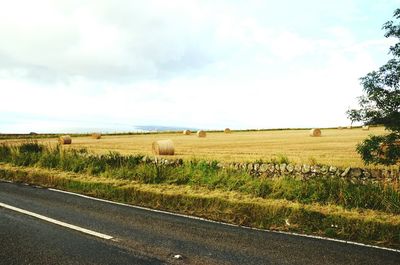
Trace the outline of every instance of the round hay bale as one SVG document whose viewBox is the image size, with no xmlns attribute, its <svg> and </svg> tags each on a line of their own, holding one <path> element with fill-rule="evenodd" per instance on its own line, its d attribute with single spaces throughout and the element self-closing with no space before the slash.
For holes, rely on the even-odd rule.
<svg viewBox="0 0 400 265">
<path fill-rule="evenodd" d="M 347 126 L 347 129 L 352 129 L 352 126 Z"/>
<path fill-rule="evenodd" d="M 368 131 L 369 130 L 369 126 L 367 124 L 366 126 L 362 126 L 362 130 L 364 131 Z"/>
<path fill-rule="evenodd" d="M 190 135 L 191 133 L 191 131 L 189 130 L 184 130 L 183 133 L 185 135 Z"/>
<path fill-rule="evenodd" d="M 154 141 L 152 144 L 152 150 L 155 155 L 174 155 L 174 145 L 172 141 L 168 139 L 169 140 L 164 140 Z"/>
<path fill-rule="evenodd" d="M 310 132 L 310 136 L 314 137 L 318 137 L 321 136 L 321 130 L 317 128 L 313 128 L 315 129 L 311 129 Z"/>
<path fill-rule="evenodd" d="M 72 140 L 70 136 L 68 135 L 63 135 L 65 136 L 60 136 L 59 139 L 59 143 L 63 145 L 71 144 L 72 142 Z"/>
<path fill-rule="evenodd" d="M 94 139 L 100 139 L 101 138 L 101 134 L 99 133 L 92 133 L 91 137 Z"/>
<path fill-rule="evenodd" d="M 224 133 L 231 133 L 231 132 L 230 128 L 225 128 L 224 131 Z"/>
<path fill-rule="evenodd" d="M 341 126 L 340 126 L 336 129 L 341 130 L 344 128 Z"/>
<path fill-rule="evenodd" d="M 198 131 L 197 132 L 197 136 L 200 137 L 206 137 L 206 132 L 204 130 L 200 130 Z"/>
</svg>

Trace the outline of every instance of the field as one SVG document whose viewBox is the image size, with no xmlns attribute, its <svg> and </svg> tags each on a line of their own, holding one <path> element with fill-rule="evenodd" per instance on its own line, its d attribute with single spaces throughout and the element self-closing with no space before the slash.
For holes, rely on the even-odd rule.
<svg viewBox="0 0 400 265">
<path fill-rule="evenodd" d="M 363 165 L 354 149 L 356 144 L 370 133 L 383 133 L 382 128 L 375 128 L 368 132 L 355 128 L 351 130 L 323 130 L 323 137 L 310 137 L 307 130 L 236 132 L 227 135 L 220 132 L 209 133 L 207 138 L 198 138 L 194 135 L 186 136 L 176 133 L 164 133 L 140 135 L 107 135 L 98 141 L 87 136 L 74 136 L 72 145 L 56 145 L 56 139 L 41 139 L 37 142 L 15 139 L 7 139 L 8 144 L 0 144 L 0 179 L 68 190 L 97 197 L 212 219 L 240 225 L 318 235 L 379 245 L 400 248 L 400 200 L 399 183 L 390 179 L 365 179 L 317 176 L 305 180 L 288 175 L 275 176 L 265 175 L 253 175 L 246 169 L 223 168 L 198 158 L 230 161 L 268 159 L 285 155 L 293 162 L 314 162 L 344 165 Z M 152 140 L 171 138 L 175 143 L 178 157 L 186 158 L 180 164 L 150 163 L 143 159 L 143 155 L 150 154 Z"/>
<path fill-rule="evenodd" d="M 99 140 L 93 139 L 89 136 L 73 137 L 72 146 L 64 146 L 68 148 L 85 148 L 96 153 L 106 153 L 114 151 L 124 154 L 136 154 L 151 155 L 151 145 L 154 140 L 171 139 L 175 143 L 175 158 L 192 159 L 201 159 L 238 162 L 262 160 L 266 161 L 283 156 L 287 157 L 291 163 L 319 163 L 345 167 L 349 166 L 356 167 L 364 166 L 359 155 L 355 150 L 356 145 L 370 134 L 384 134 L 384 127 L 373 127 L 368 131 L 364 131 L 360 128 L 346 129 L 322 129 L 322 137 L 309 137 L 309 130 L 285 130 L 263 131 L 242 131 L 225 134 L 221 132 L 208 132 L 206 138 L 199 138 L 194 134 L 187 136 L 177 133 L 169 133 L 133 135 L 105 135 Z M 56 138 L 39 140 L 44 143 L 56 143 Z"/>
</svg>

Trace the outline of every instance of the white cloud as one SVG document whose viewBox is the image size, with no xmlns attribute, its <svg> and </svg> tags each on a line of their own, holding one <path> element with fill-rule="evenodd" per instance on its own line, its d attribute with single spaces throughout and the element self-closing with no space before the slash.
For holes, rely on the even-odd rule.
<svg viewBox="0 0 400 265">
<path fill-rule="evenodd" d="M 4 23 L 0 23 L 0 33 L 5 41 L 0 44 L 0 55 L 6 56 L 11 64 L 17 67 L 24 67 L 29 71 L 40 67 L 49 71 L 69 76 L 79 75 L 91 78 L 100 78 L 116 81 L 120 79 L 134 80 L 138 78 L 150 78 L 178 70 L 194 67 L 201 67 L 213 59 L 209 52 L 214 50 L 212 43 L 205 39 L 213 34 L 212 27 L 208 25 L 207 18 L 194 16 L 197 10 L 195 5 L 176 2 L 152 1 L 145 5 L 137 2 L 123 1 L 121 5 L 116 4 L 105 1 L 88 1 L 84 3 L 66 4 L 65 2 L 39 1 L 23 9 L 19 8 L 25 5 L 26 1 L 0 2 L 0 16 Z"/>
<path fill-rule="evenodd" d="M 122 124 L 169 124 L 195 127 L 216 128 L 227 126 L 234 128 L 265 127 L 335 126 L 347 122 L 344 112 L 355 103 L 361 92 L 358 78 L 377 67 L 387 59 L 386 52 L 392 41 L 377 37 L 362 38 L 349 25 L 323 22 L 331 26 L 318 28 L 323 34 L 306 34 L 284 24 L 291 16 L 280 17 L 271 24 L 267 19 L 278 9 L 266 9 L 267 4 L 262 1 L 247 4 L 207 1 L 122 1 L 114 3 L 107 1 L 4 1 L 0 1 L 0 91 L 3 98 L 8 98 L 0 106 L 0 113 L 25 113 L 55 121 L 30 123 L 26 118 L 15 130 L 36 125 L 43 129 L 64 122 L 116 122 Z M 313 19 L 324 17 L 317 12 L 309 12 Z M 0 131 L 6 129 L 0 117 Z"/>
</svg>

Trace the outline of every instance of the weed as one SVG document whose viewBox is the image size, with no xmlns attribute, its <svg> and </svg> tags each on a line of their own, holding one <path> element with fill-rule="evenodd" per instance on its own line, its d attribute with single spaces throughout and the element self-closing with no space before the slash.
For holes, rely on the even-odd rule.
<svg viewBox="0 0 400 265">
<path fill-rule="evenodd" d="M 132 155 L 124 156 L 116 152 L 111 152 L 107 154 L 98 155 L 90 153 L 85 149 L 63 149 L 59 146 L 54 147 L 41 145 L 36 142 L 27 142 L 20 145 L 14 145 L 0 144 L 0 162 L 5 162 L 20 166 L 35 166 L 79 173 L 83 173 L 113 179 L 130 180 L 147 184 L 162 184 L 187 185 L 195 187 L 205 187 L 211 190 L 236 191 L 256 197 L 271 199 L 283 199 L 306 204 L 318 203 L 323 205 L 334 204 L 350 209 L 355 208 L 378 210 L 396 214 L 400 213 L 400 192 L 394 186 L 370 181 L 361 182 L 354 182 L 341 178 L 314 178 L 304 181 L 287 177 L 276 178 L 254 177 L 244 170 L 235 170 L 228 168 L 220 168 L 217 161 L 210 162 L 201 160 L 186 161 L 180 166 L 143 162 L 143 155 Z M 290 163 L 286 156 L 278 156 L 277 163 Z"/>
</svg>

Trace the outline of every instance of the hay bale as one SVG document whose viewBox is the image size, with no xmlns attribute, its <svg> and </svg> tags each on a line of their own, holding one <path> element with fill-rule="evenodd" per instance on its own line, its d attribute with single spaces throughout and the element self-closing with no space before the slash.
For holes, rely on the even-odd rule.
<svg viewBox="0 0 400 265">
<path fill-rule="evenodd" d="M 321 136 L 321 130 L 317 128 L 313 128 L 315 129 L 311 129 L 310 132 L 310 136 L 314 137 L 318 137 Z"/>
<path fill-rule="evenodd" d="M 152 150 L 155 155 L 174 155 L 174 145 L 172 141 L 168 139 L 169 140 L 164 140 L 154 141 L 152 144 Z"/>
<path fill-rule="evenodd" d="M 231 132 L 230 128 L 225 128 L 224 131 L 224 133 L 231 133 Z"/>
<path fill-rule="evenodd" d="M 340 126 L 336 129 L 341 130 L 344 128 L 341 126 Z"/>
<path fill-rule="evenodd" d="M 197 136 L 200 137 L 206 137 L 206 132 L 204 130 L 200 130 L 198 131 L 197 132 Z"/>
<path fill-rule="evenodd" d="M 190 135 L 191 133 L 191 131 L 189 130 L 184 130 L 183 133 L 185 135 Z"/>
<path fill-rule="evenodd" d="M 347 129 L 352 129 L 352 126 L 347 126 Z"/>
<path fill-rule="evenodd" d="M 101 134 L 99 133 L 92 133 L 91 137 L 94 139 L 100 139 L 101 138 Z"/>
<path fill-rule="evenodd" d="M 366 126 L 362 126 L 362 130 L 364 131 L 368 131 L 369 130 L 369 126 L 367 124 Z"/>
<path fill-rule="evenodd" d="M 72 140 L 70 136 L 68 135 L 63 135 L 65 136 L 60 136 L 59 139 L 59 143 L 63 145 L 71 144 L 72 142 Z"/>
</svg>

